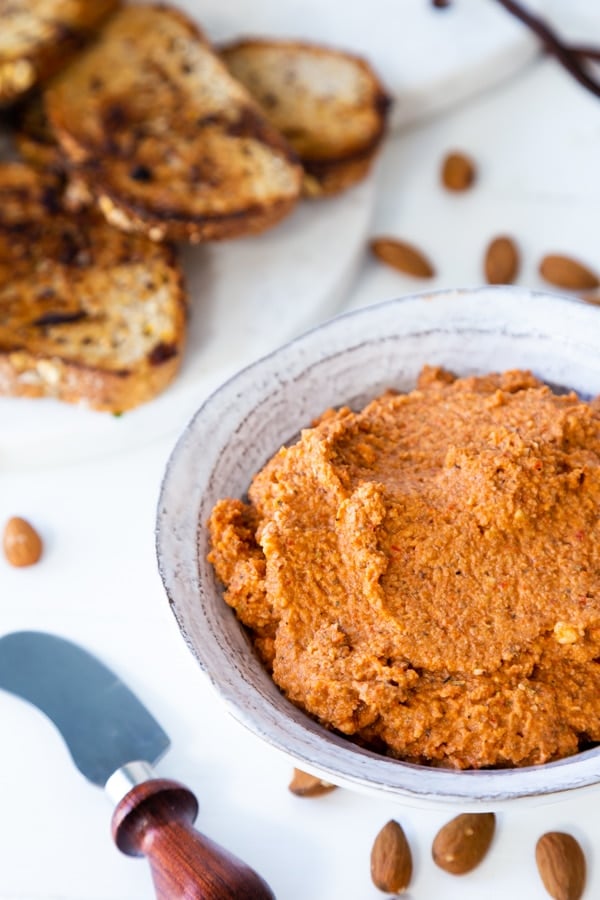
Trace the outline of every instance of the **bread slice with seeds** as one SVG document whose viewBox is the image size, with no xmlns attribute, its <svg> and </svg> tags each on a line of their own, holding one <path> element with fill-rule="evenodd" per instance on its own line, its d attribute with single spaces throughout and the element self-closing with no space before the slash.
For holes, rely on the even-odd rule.
<svg viewBox="0 0 600 900">
<path fill-rule="evenodd" d="M 301 192 L 302 169 L 289 145 L 269 122 L 244 87 L 234 80 L 198 28 L 179 11 L 162 6 L 137 5 L 123 8 L 109 20 L 96 42 L 59 75 L 46 93 L 46 110 L 59 143 L 80 177 L 86 182 L 109 222 L 125 230 L 143 232 L 156 240 L 200 241 L 220 239 L 259 232 L 275 224 L 293 208 Z"/>
<path fill-rule="evenodd" d="M 0 0 L 0 107 L 10 105 L 28 92 L 31 88 L 63 65 L 70 55 L 79 49 L 95 30 L 101 21 L 118 6 L 120 0 L 26 0 Z"/>
<path fill-rule="evenodd" d="M 222 57 L 234 77 L 244 84 L 259 103 L 272 123 L 286 138 L 298 154 L 305 170 L 304 189 L 306 194 L 313 195 L 338 193 L 365 177 L 370 169 L 385 132 L 390 101 L 376 74 L 366 61 L 354 55 L 310 43 L 270 39 L 246 39 L 221 47 Z"/>
<path fill-rule="evenodd" d="M 62 182 L 57 176 L 42 173 L 18 162 L 0 166 L 0 395 L 53 398 L 115 413 L 128 410 L 154 397 L 172 381 L 180 366 L 186 331 L 186 303 L 181 273 L 170 245 L 157 245 L 143 236 L 127 235 L 109 226 L 98 212 L 67 214 L 62 209 Z"/>
</svg>

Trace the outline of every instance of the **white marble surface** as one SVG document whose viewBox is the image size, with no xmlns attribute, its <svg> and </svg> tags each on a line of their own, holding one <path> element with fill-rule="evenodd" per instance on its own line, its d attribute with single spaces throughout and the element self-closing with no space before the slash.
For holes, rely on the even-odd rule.
<svg viewBox="0 0 600 900">
<path fill-rule="evenodd" d="M 374 836 L 390 817 L 401 822 L 412 846 L 416 868 L 408 896 L 413 900 L 486 898 L 540 900 L 547 896 L 534 866 L 534 843 L 544 830 L 569 830 L 580 840 L 590 864 L 586 898 L 600 897 L 600 822 L 597 790 L 538 808 L 503 809 L 492 851 L 480 869 L 459 879 L 437 870 L 430 859 L 431 840 L 439 826 L 458 810 L 424 811 L 339 790 L 319 799 L 298 799 L 287 791 L 292 763 L 243 730 L 222 709 L 184 645 L 167 606 L 154 559 L 154 512 L 161 474 L 176 436 L 175 429 L 142 445 L 112 448 L 98 459 L 39 461 L 34 467 L 0 459 L 0 519 L 22 514 L 37 524 L 47 547 L 42 562 L 28 570 L 13 570 L 0 558 L 0 633 L 23 628 L 45 629 L 75 639 L 97 654 L 127 680 L 169 732 L 174 745 L 158 766 L 160 774 L 186 781 L 201 801 L 197 826 L 260 870 L 280 900 L 368 900 L 384 896 L 370 883 L 369 854 Z M 515 234 L 524 255 L 520 283 L 540 287 L 537 266 L 541 254 L 553 250 L 575 253 L 599 269 L 598 241 L 600 101 L 584 93 L 550 61 L 540 59 L 516 78 L 429 123 L 404 131 L 388 142 L 377 173 L 377 195 L 371 234 L 394 233 L 425 248 L 438 267 L 438 277 L 423 288 L 480 284 L 482 251 L 489 237 L 501 231 Z M 74 768 L 58 735 L 44 718 L 20 701 L 0 692 L 1 749 L 0 900 L 146 900 L 154 895 L 145 862 L 120 856 L 109 836 L 110 809 L 101 791 L 87 784 Z M 341 307 L 353 308 L 420 289 L 422 284 L 384 268 L 364 255 L 362 268 Z M 439 158 L 452 146 L 470 151 L 481 167 L 478 184 L 469 194 L 449 196 L 438 185 Z M 580 36 L 600 44 L 600 20 L 588 14 L 592 27 Z"/>
</svg>

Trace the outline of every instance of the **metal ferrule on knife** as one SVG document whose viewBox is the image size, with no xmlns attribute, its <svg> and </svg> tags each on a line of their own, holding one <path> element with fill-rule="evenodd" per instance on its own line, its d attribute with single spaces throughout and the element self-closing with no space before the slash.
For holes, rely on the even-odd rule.
<svg viewBox="0 0 600 900">
<path fill-rule="evenodd" d="M 134 787 L 147 781 L 156 778 L 156 772 L 149 763 L 141 760 L 136 760 L 125 764 L 116 770 L 107 780 L 104 788 L 111 802 L 117 807 L 120 802 Z"/>
</svg>

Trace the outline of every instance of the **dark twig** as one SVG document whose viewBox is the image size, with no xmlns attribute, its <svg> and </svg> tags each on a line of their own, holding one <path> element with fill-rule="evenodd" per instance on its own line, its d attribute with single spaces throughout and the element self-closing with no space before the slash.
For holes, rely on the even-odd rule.
<svg viewBox="0 0 600 900">
<path fill-rule="evenodd" d="M 600 81 L 595 79 L 589 72 L 585 65 L 591 61 L 600 63 L 600 48 L 585 46 L 569 45 L 562 41 L 556 33 L 544 20 L 537 17 L 515 0 L 496 0 L 505 10 L 518 19 L 532 31 L 540 40 L 547 52 L 553 55 L 574 78 L 584 87 L 596 96 L 600 98 Z M 449 5 L 450 1 L 432 0 L 434 6 L 440 7 Z"/>
<path fill-rule="evenodd" d="M 554 56 L 580 84 L 600 98 L 600 83 L 591 77 L 580 62 L 577 54 L 559 39 L 554 31 L 542 20 L 530 13 L 514 0 L 497 0 L 504 8 L 530 28 L 542 42 L 547 51 Z"/>
<path fill-rule="evenodd" d="M 571 52 L 578 57 L 583 57 L 595 62 L 600 62 L 600 48 L 587 46 L 579 46 L 575 45 L 570 47 Z"/>
</svg>

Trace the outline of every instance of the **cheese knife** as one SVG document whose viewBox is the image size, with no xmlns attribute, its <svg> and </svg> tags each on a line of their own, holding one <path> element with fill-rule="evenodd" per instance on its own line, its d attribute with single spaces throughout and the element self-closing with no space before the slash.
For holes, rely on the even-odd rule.
<svg viewBox="0 0 600 900">
<path fill-rule="evenodd" d="M 156 777 L 152 767 L 164 754 L 170 745 L 168 736 L 143 705 L 121 680 L 102 663 L 81 647 L 60 637 L 37 631 L 13 632 L 0 639 L 0 688 L 19 696 L 44 712 L 58 728 L 79 771 L 91 782 L 104 788 L 115 807 L 112 818 L 112 836 L 118 848 L 127 855 L 144 856 L 149 860 L 157 900 L 275 900 L 270 888 L 254 870 L 192 827 L 199 807 L 196 798 L 187 787 L 175 781 Z"/>
</svg>

